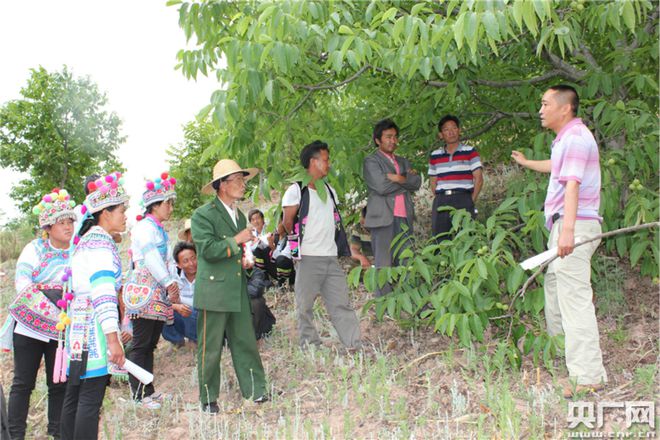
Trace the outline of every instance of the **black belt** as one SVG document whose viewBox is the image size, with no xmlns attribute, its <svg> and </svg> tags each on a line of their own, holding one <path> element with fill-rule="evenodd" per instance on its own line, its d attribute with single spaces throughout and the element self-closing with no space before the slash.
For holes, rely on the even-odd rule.
<svg viewBox="0 0 660 440">
<path fill-rule="evenodd" d="M 436 195 L 446 195 L 467 194 L 471 194 L 473 190 L 458 188 L 454 189 L 440 190 L 436 191 Z"/>
<path fill-rule="evenodd" d="M 562 217 L 560 214 L 561 213 L 554 213 L 551 218 L 551 227 L 556 222 Z"/>
</svg>

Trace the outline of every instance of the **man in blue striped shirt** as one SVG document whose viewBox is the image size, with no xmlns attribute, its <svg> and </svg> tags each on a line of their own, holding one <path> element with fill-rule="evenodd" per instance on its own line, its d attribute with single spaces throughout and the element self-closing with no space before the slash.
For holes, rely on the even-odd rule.
<svg viewBox="0 0 660 440">
<path fill-rule="evenodd" d="M 460 121 L 455 115 L 445 115 L 438 123 L 438 138 L 443 140 L 445 145 L 433 151 L 430 156 L 428 173 L 430 177 L 431 188 L 435 193 L 432 211 L 432 235 L 444 234 L 437 238 L 441 240 L 451 238 L 448 234 L 452 226 L 451 215 L 449 211 L 437 211 L 439 207 L 449 206 L 459 209 L 464 209 L 476 216 L 475 204 L 483 184 L 482 164 L 478 152 L 472 147 L 460 142 Z"/>
</svg>

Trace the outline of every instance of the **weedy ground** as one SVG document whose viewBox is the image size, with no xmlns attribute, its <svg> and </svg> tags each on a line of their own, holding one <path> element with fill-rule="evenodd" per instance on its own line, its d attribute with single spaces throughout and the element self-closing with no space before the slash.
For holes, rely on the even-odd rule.
<svg viewBox="0 0 660 440">
<path fill-rule="evenodd" d="M 361 327 L 366 344 L 363 351 L 349 355 L 342 349 L 320 303 L 316 307 L 317 324 L 324 343 L 320 349 L 300 350 L 297 345 L 293 291 L 270 289 L 265 296 L 278 320 L 274 334 L 260 346 L 273 397 L 272 401 L 259 405 L 241 399 L 228 351 L 223 355 L 220 415 L 213 416 L 202 413 L 198 403 L 196 367 L 193 343 L 178 350 L 162 339 L 156 351 L 155 372 L 157 390 L 172 393 L 173 398 L 159 410 L 147 410 L 131 404 L 127 382 L 116 381 L 108 388 L 100 422 L 100 437 L 105 439 L 309 439 L 352 438 L 366 439 L 491 438 L 561 438 L 566 436 L 568 401 L 562 397 L 560 381 L 566 374 L 563 359 L 558 358 L 553 371 L 533 364 L 531 357 L 526 357 L 520 370 L 511 370 L 504 360 L 493 355 L 496 341 L 491 339 L 478 346 L 463 348 L 450 338 L 441 337 L 426 329 L 403 329 L 389 318 L 377 323 L 371 310 L 361 314 Z M 625 270 L 617 260 L 605 259 L 601 264 L 604 268 L 595 281 L 602 347 L 610 382 L 607 388 L 596 395 L 579 396 L 578 400 L 608 401 L 655 400 L 657 395 L 658 351 L 658 286 Z M 46 439 L 46 385 L 42 369 L 31 403 L 28 438 Z M 0 300 L 2 319 L 13 294 L 13 262 L 2 265 Z M 0 357 L 0 381 L 7 395 L 10 388 L 13 364 L 11 354 L 3 353 Z M 606 416 L 604 431 L 624 430 L 624 415 L 614 412 Z M 367 301 L 369 294 L 360 289 L 352 294 L 357 310 Z"/>
</svg>

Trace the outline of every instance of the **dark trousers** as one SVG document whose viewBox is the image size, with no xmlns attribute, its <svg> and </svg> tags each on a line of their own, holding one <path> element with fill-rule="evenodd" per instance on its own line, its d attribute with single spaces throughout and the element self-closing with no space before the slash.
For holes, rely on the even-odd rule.
<svg viewBox="0 0 660 440">
<path fill-rule="evenodd" d="M 292 259 L 287 257 L 283 255 L 279 255 L 274 262 L 274 269 L 275 275 L 273 276 L 277 279 L 278 285 L 282 286 L 287 279 L 289 282 L 289 286 L 293 287 L 295 283 L 295 272 L 294 265 Z"/>
<path fill-rule="evenodd" d="M 128 355 L 129 360 L 153 374 L 154 353 L 164 325 L 164 321 L 160 321 L 149 319 L 138 318 L 132 320 L 133 332 L 132 348 Z M 153 382 L 148 385 L 141 384 L 138 379 L 129 374 L 129 382 L 134 400 L 142 400 L 142 398 L 150 396 L 155 393 Z"/>
<path fill-rule="evenodd" d="M 98 428 L 100 411 L 109 379 L 109 375 L 85 379 L 81 379 L 78 385 L 73 385 L 68 383 L 61 414 L 61 436 L 62 440 L 89 440 L 98 438 Z"/>
<path fill-rule="evenodd" d="M 14 355 L 14 373 L 12 385 L 9 397 L 8 412 L 9 431 L 13 440 L 23 440 L 26 432 L 26 423 L 29 407 L 30 396 L 35 386 L 37 374 L 43 357 L 45 358 L 48 393 L 48 420 L 47 433 L 57 438 L 59 437 L 60 416 L 66 388 L 66 383 L 60 384 L 53 383 L 52 379 L 57 347 L 57 341 L 44 342 L 29 337 L 14 333 L 13 337 Z"/>
<path fill-rule="evenodd" d="M 376 268 L 390 267 L 400 265 L 399 255 L 407 248 L 411 245 L 410 237 L 412 232 L 412 225 L 407 219 L 399 217 L 394 217 L 392 224 L 383 227 L 373 228 L 369 228 L 371 234 L 372 244 L 372 248 L 374 255 L 374 263 Z M 375 294 L 376 297 L 384 296 L 392 291 L 392 287 L 388 282 L 381 288 L 377 286 Z M 407 232 L 393 243 L 394 239 L 404 230 L 404 223 L 407 228 Z"/>
<path fill-rule="evenodd" d="M 255 298 L 250 298 L 252 314 L 252 320 L 256 339 L 259 340 L 270 334 L 275 323 L 276 323 L 276 319 L 268 306 L 264 297 L 262 296 Z"/>
<path fill-rule="evenodd" d="M 432 235 L 445 234 L 444 235 L 435 239 L 439 241 L 453 238 L 450 234 L 447 234 L 452 228 L 452 215 L 450 211 L 444 211 L 438 212 L 437 209 L 441 207 L 450 206 L 458 210 L 463 208 L 470 213 L 474 219 L 476 217 L 474 204 L 471 192 L 461 192 L 450 195 L 445 195 L 441 193 L 436 195 L 433 202 L 432 213 Z"/>
<path fill-rule="evenodd" d="M 173 324 L 164 326 L 162 330 L 162 335 L 164 339 L 174 344 L 179 344 L 184 343 L 186 337 L 193 342 L 197 342 L 197 335 L 196 331 L 197 325 L 197 317 L 198 313 L 196 309 L 193 309 L 191 315 L 187 318 L 175 311 L 174 314 L 174 320 Z"/>
</svg>

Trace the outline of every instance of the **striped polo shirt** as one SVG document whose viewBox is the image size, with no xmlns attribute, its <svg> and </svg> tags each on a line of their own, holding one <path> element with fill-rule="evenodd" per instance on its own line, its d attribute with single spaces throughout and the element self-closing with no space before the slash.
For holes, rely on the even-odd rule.
<svg viewBox="0 0 660 440">
<path fill-rule="evenodd" d="M 598 213 L 600 204 L 601 176 L 598 147 L 593 135 L 580 118 L 574 118 L 561 129 L 552 144 L 551 159 L 551 173 L 544 208 L 547 229 L 552 228 L 552 217 L 556 212 L 563 216 L 564 210 L 565 185 L 569 181 L 576 181 L 579 185 L 577 219 L 586 220 L 593 219 L 602 220 Z"/>
<path fill-rule="evenodd" d="M 474 187 L 473 172 L 478 169 L 482 168 L 480 157 L 476 149 L 461 142 L 455 152 L 451 154 L 447 151 L 445 147 L 438 148 L 431 153 L 428 172 L 429 176 L 437 178 L 435 191 L 437 195 L 442 190 L 461 189 L 472 191 Z"/>
</svg>

